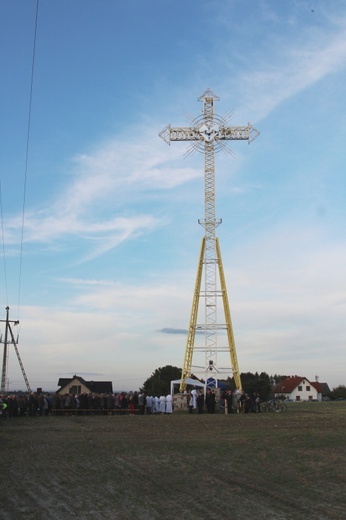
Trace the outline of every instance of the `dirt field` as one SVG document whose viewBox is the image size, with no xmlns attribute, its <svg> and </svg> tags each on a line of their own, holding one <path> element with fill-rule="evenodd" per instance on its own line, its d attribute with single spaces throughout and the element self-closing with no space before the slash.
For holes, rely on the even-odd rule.
<svg viewBox="0 0 346 520">
<path fill-rule="evenodd" d="M 4 520 L 57 520 L 73 518 L 89 520 L 120 519 L 242 519 L 299 519 L 320 520 L 344 519 L 346 508 L 346 402 L 333 403 L 291 403 L 287 413 L 220 415 L 192 415 L 181 413 L 165 416 L 86 416 L 20 418 L 0 421 L 1 476 L 0 493 L 0 518 Z"/>
</svg>

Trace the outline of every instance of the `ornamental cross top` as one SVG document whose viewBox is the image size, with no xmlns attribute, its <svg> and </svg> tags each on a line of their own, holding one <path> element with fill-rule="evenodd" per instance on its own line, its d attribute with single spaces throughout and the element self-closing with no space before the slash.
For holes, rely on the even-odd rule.
<svg viewBox="0 0 346 520">
<path fill-rule="evenodd" d="M 226 141 L 237 140 L 247 140 L 249 144 L 261 133 L 253 127 L 249 122 L 247 126 L 228 126 L 227 121 L 228 117 L 220 117 L 214 113 L 214 102 L 220 99 L 217 95 L 212 92 L 211 89 L 207 89 L 202 95 L 198 97 L 198 101 L 203 100 L 203 110 L 202 115 L 192 120 L 191 127 L 178 127 L 172 128 L 170 124 L 165 127 L 158 135 L 169 145 L 173 141 L 192 141 L 191 149 L 188 150 L 187 155 L 192 152 L 197 151 L 204 152 L 204 143 L 213 143 L 216 151 L 222 150 L 230 152 L 226 149 L 227 144 Z"/>
</svg>

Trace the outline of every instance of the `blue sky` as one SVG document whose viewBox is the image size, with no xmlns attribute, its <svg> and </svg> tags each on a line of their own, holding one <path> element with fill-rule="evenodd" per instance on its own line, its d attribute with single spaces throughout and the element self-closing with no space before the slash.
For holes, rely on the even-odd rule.
<svg viewBox="0 0 346 520">
<path fill-rule="evenodd" d="M 1 141 L 0 168 L 2 211 L 2 262 L 0 280 L 0 315 L 5 318 L 5 306 L 10 305 L 10 319 L 19 319 L 19 351 L 32 388 L 56 389 L 58 378 L 78 374 L 89 380 L 112 380 L 116 389 L 137 389 L 156 368 L 169 364 L 182 367 L 186 336 L 178 332 L 187 328 L 203 229 L 197 223 L 203 216 L 203 156 L 198 153 L 184 160 L 185 144 L 173 143 L 169 148 L 157 135 L 168 124 L 184 126 L 202 110 L 197 98 L 209 86 L 220 98 L 214 110 L 222 116 L 234 110 L 230 125 L 245 125 L 250 121 L 262 134 L 249 146 L 241 141 L 231 144 L 235 157 L 216 154 L 217 215 L 223 222 L 218 231 L 227 283 L 240 370 L 299 375 L 328 382 L 331 387 L 345 383 L 346 237 L 345 200 L 346 196 L 345 161 L 346 7 L 344 1 L 198 1 L 133 0 L 129 2 L 86 0 L 40 0 L 39 5 L 27 170 L 26 151 L 36 0 L 0 0 L 0 119 Z M 10 389 L 25 388 L 14 350 L 10 350 L 8 376 Z"/>
</svg>

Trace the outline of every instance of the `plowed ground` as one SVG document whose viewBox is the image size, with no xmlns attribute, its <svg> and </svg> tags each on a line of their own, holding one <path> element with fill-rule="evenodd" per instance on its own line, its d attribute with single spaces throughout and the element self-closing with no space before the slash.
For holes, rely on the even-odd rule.
<svg viewBox="0 0 346 520">
<path fill-rule="evenodd" d="M 21 418 L 0 420 L 1 479 L 0 484 L 0 519 L 5 520 L 58 520 L 74 518 L 86 520 L 218 519 L 297 520 L 304 518 L 327 520 L 345 519 L 346 506 L 346 402 L 334 403 L 291 403 L 287 413 L 273 413 L 226 415 L 194 415 L 179 413 L 167 416 L 82 416 Z"/>
</svg>

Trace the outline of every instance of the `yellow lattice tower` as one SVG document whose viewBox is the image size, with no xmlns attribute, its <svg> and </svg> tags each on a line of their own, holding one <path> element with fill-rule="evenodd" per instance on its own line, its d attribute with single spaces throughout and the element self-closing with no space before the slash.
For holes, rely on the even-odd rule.
<svg viewBox="0 0 346 520">
<path fill-rule="evenodd" d="M 208 88 L 197 100 L 203 102 L 203 110 L 202 115 L 193 120 L 190 127 L 179 127 L 173 128 L 169 125 L 162 130 L 159 135 L 168 145 L 173 141 L 192 141 L 186 155 L 198 151 L 204 153 L 204 179 L 205 183 L 204 196 L 204 219 L 199 221 L 205 230 L 200 254 L 184 357 L 180 391 L 184 390 L 186 386 L 186 378 L 191 375 L 192 362 L 194 351 L 198 350 L 203 351 L 205 358 L 205 366 L 201 368 L 205 378 L 217 380 L 217 376 L 223 368 L 218 365 L 218 353 L 229 352 L 233 375 L 237 389 L 242 388 L 234 338 L 225 279 L 219 243 L 216 234 L 216 229 L 222 220 L 216 219 L 215 202 L 215 152 L 221 150 L 231 153 L 226 142 L 233 140 L 247 140 L 249 144 L 260 134 L 250 123 L 246 126 L 229 126 L 226 117 L 217 116 L 214 112 L 214 101 L 220 99 Z M 219 323 L 217 317 L 217 301 L 221 298 L 223 304 L 225 323 Z M 227 347 L 218 345 L 218 331 L 224 329 L 227 333 Z M 204 323 L 197 323 L 200 298 L 204 298 Z M 195 346 L 196 330 L 204 332 L 204 344 L 200 346 Z M 219 277 L 220 289 L 218 289 L 217 276 Z M 202 279 L 204 271 L 204 285 L 202 288 Z"/>
</svg>

